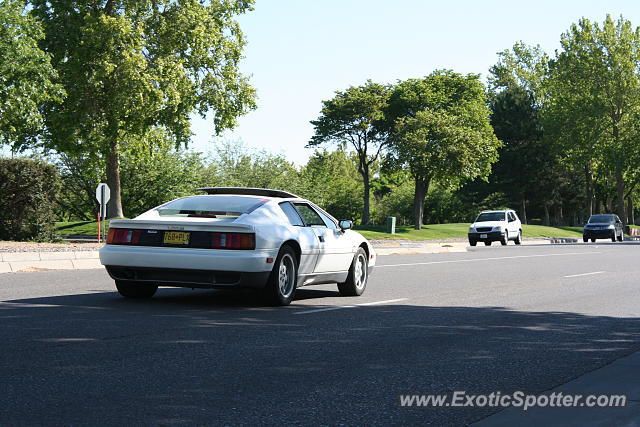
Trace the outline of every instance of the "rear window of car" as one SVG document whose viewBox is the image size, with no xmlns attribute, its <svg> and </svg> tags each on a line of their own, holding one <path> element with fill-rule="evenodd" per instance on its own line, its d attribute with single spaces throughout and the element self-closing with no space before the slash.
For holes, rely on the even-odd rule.
<svg viewBox="0 0 640 427">
<path fill-rule="evenodd" d="M 501 221 L 505 221 L 505 213 L 503 212 L 487 212 L 485 213 L 481 213 L 477 218 L 475 222 Z"/>
<path fill-rule="evenodd" d="M 179 199 L 168 203 L 157 208 L 159 216 L 197 217 L 216 218 L 236 218 L 243 214 L 251 212 L 264 204 L 268 199 L 230 195 L 207 195 L 203 196 L 195 196 Z"/>
<path fill-rule="evenodd" d="M 592 215 L 589 219 L 588 223 L 611 223 L 615 222 L 614 216 L 612 215 Z"/>
</svg>

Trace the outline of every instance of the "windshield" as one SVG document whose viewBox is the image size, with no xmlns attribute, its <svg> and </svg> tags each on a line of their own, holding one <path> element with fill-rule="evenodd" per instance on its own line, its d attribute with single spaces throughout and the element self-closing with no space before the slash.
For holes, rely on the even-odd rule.
<svg viewBox="0 0 640 427">
<path fill-rule="evenodd" d="M 504 221 L 505 219 L 505 213 L 503 212 L 490 212 L 486 213 L 481 213 L 477 218 L 475 222 L 479 222 L 500 221 Z"/>
<path fill-rule="evenodd" d="M 157 208 L 159 216 L 199 217 L 212 218 L 236 218 L 245 213 L 249 213 L 264 204 L 268 199 L 230 195 L 210 195 L 206 196 L 196 196 L 188 197 L 176 200 Z"/>
<path fill-rule="evenodd" d="M 593 215 L 589 218 L 588 223 L 614 223 L 615 221 L 613 215 Z"/>
</svg>

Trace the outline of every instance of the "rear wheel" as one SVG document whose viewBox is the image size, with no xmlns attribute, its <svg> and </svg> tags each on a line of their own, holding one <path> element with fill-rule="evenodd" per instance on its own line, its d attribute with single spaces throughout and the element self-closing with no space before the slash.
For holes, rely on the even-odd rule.
<svg viewBox="0 0 640 427">
<path fill-rule="evenodd" d="M 492 242 L 490 241 L 486 241 L 484 242 L 485 246 L 491 246 Z"/>
<path fill-rule="evenodd" d="M 362 294 L 366 287 L 368 276 L 368 263 L 367 254 L 361 246 L 356 253 L 352 262 L 346 282 L 338 283 L 338 288 L 342 296 L 358 296 Z"/>
<path fill-rule="evenodd" d="M 142 282 L 115 280 L 116 287 L 119 293 L 123 296 L 129 298 L 149 298 L 153 296 L 156 292 L 158 288 L 158 285 Z"/>
<path fill-rule="evenodd" d="M 587 237 L 583 237 L 583 242 L 586 243 L 587 243 L 589 239 Z"/>
<path fill-rule="evenodd" d="M 274 264 L 274 266 L 268 280 L 267 285 L 264 290 L 267 301 L 273 305 L 290 305 L 296 291 L 298 266 L 297 257 L 293 249 L 288 245 L 282 247 Z"/>
<path fill-rule="evenodd" d="M 596 242 L 596 239 L 595 238 L 591 238 L 591 242 L 594 243 Z"/>
<path fill-rule="evenodd" d="M 470 247 L 471 246 L 475 246 L 477 245 L 477 241 L 473 240 L 469 240 Z"/>
</svg>

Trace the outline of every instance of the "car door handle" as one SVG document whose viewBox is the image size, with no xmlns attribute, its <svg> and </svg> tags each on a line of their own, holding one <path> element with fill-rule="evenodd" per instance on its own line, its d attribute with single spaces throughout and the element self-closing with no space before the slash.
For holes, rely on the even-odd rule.
<svg viewBox="0 0 640 427">
<path fill-rule="evenodd" d="M 318 236 L 318 238 L 320 242 L 324 242 L 324 236 Z"/>
</svg>

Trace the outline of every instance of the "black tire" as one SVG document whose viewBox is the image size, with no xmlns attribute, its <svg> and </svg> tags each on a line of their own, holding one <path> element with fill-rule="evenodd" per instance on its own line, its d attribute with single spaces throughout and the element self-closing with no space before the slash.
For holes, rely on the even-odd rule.
<svg viewBox="0 0 640 427">
<path fill-rule="evenodd" d="M 338 287 L 339 291 L 342 296 L 361 296 L 366 287 L 368 276 L 368 258 L 365 250 L 361 247 L 359 247 L 355 254 L 350 267 L 347 279 L 344 283 L 338 283 Z"/>
<path fill-rule="evenodd" d="M 591 242 L 594 243 L 596 242 L 596 239 L 595 238 L 591 238 Z"/>
<path fill-rule="evenodd" d="M 614 231 L 611 236 L 612 243 L 613 241 L 615 244 L 617 237 L 617 236 L 615 232 L 616 231 Z"/>
<path fill-rule="evenodd" d="M 477 245 L 477 241 L 471 240 L 469 240 L 470 247 L 471 246 L 475 246 Z"/>
<path fill-rule="evenodd" d="M 583 242 L 586 243 L 587 243 L 589 239 L 587 237 L 583 237 Z"/>
<path fill-rule="evenodd" d="M 492 242 L 490 241 L 486 241 L 484 242 L 485 246 L 491 246 Z"/>
<path fill-rule="evenodd" d="M 508 244 L 509 236 L 508 238 L 508 233 L 505 229 L 505 232 L 503 236 L 501 237 L 500 241 L 501 245 L 505 246 L 506 245 Z"/>
<path fill-rule="evenodd" d="M 271 305 L 282 306 L 290 304 L 295 295 L 297 284 L 298 264 L 298 260 L 295 252 L 291 246 L 285 245 L 280 250 L 271 273 L 264 291 L 264 295 L 267 302 Z"/>
<path fill-rule="evenodd" d="M 618 238 L 618 242 L 622 242 L 624 239 L 624 233 L 622 230 Z"/>
<path fill-rule="evenodd" d="M 522 232 L 520 229 L 516 238 L 514 241 L 515 244 L 517 245 L 521 245 L 522 241 Z"/>
<path fill-rule="evenodd" d="M 132 298 L 136 298 L 140 299 L 145 298 L 150 298 L 157 292 L 158 286 L 154 284 L 150 283 L 130 281 L 115 280 L 116 287 L 118 291 L 123 297 Z"/>
</svg>

